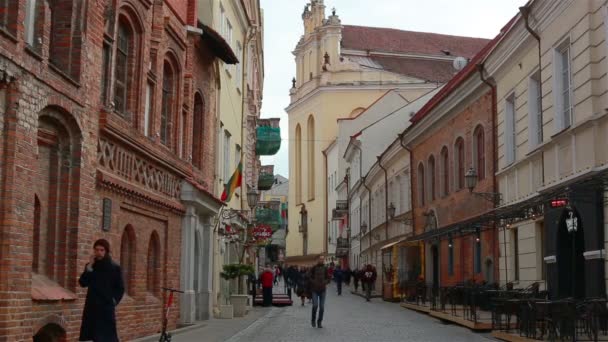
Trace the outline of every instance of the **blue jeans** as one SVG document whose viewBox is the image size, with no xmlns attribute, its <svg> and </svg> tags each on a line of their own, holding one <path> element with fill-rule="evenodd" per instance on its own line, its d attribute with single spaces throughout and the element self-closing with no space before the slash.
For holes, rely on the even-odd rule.
<svg viewBox="0 0 608 342">
<path fill-rule="evenodd" d="M 317 308 L 319 312 L 317 322 L 322 322 L 324 313 L 324 306 L 326 295 L 326 290 L 324 290 L 320 292 L 314 291 L 312 293 L 312 299 L 313 303 L 312 312 L 312 317 L 311 321 L 314 322 L 317 316 Z"/>
</svg>

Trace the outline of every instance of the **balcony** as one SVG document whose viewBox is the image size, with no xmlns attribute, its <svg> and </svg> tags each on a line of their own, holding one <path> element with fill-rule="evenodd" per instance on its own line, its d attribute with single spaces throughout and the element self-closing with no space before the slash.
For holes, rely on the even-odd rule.
<svg viewBox="0 0 608 342">
<path fill-rule="evenodd" d="M 279 118 L 273 118 L 271 119 L 258 119 L 257 122 L 258 125 L 256 131 L 257 138 L 256 143 L 256 154 L 259 156 L 268 156 L 275 155 L 279 151 L 281 144 L 281 137 L 279 124 L 280 120 Z"/>
<path fill-rule="evenodd" d="M 346 200 L 337 200 L 335 209 L 332 210 L 332 219 L 335 220 L 339 220 L 341 219 L 348 214 L 348 201 Z"/>
<path fill-rule="evenodd" d="M 268 225 L 272 228 L 273 232 L 279 230 L 283 224 L 283 220 L 281 214 L 281 205 L 280 201 L 270 201 L 266 202 L 259 202 L 256 211 L 256 215 L 255 219 L 258 224 L 264 224 Z"/>
<path fill-rule="evenodd" d="M 258 179 L 258 190 L 262 190 L 262 191 L 271 189 L 274 183 L 274 166 L 272 165 L 266 165 L 261 167 L 260 172 Z"/>
</svg>

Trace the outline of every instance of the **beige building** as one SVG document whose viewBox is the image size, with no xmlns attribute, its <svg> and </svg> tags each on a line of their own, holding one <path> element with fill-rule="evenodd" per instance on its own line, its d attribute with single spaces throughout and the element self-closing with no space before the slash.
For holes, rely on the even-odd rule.
<svg viewBox="0 0 608 342">
<path fill-rule="evenodd" d="M 246 197 L 247 190 L 257 186 L 260 163 L 256 151 L 256 128 L 260 114 L 264 72 L 263 67 L 263 18 L 259 0 L 200 0 L 199 18 L 203 23 L 215 29 L 226 42 L 240 62 L 234 65 L 218 63 L 219 77 L 216 81 L 220 84 L 217 124 L 217 154 L 215 194 L 219 198 L 224 190 L 224 186 L 242 161 L 243 175 L 242 185 L 223 209 L 224 216 L 220 215 L 215 223 L 215 245 L 213 255 L 214 263 L 213 292 L 214 306 L 224 304 L 230 285 L 219 277 L 223 264 L 238 262 L 244 254 L 242 243 L 230 243 L 231 237 L 219 233 L 229 231 L 239 231 L 243 238 L 250 218 L 245 210 L 249 210 Z"/>
<path fill-rule="evenodd" d="M 513 20 L 510 30 L 494 49 L 485 62 L 486 75 L 496 86 L 497 108 L 498 166 L 496 175 L 499 191 L 502 195 L 500 238 L 500 278 L 502 282 L 513 282 L 516 287 L 525 287 L 536 281 L 549 290 L 553 298 L 576 296 L 596 297 L 605 295 L 605 251 L 607 226 L 604 219 L 608 211 L 603 199 L 608 165 L 608 138 L 607 49 L 608 11 L 604 1 L 589 0 L 563 1 L 534 0 L 529 2 Z"/>
<path fill-rule="evenodd" d="M 312 0 L 305 8 L 303 13 L 304 33 L 294 51 L 296 63 L 296 75 L 293 87 L 290 91 L 291 102 L 287 109 L 289 117 L 289 135 L 293 142 L 289 148 L 290 157 L 289 224 L 292 228 L 287 240 L 288 261 L 292 263 L 308 263 L 315 259 L 317 255 L 327 253 L 327 227 L 332 207 L 327 202 L 327 176 L 322 153 L 337 136 L 337 119 L 341 117 L 354 117 L 391 89 L 399 89 L 407 101 L 412 101 L 448 80 L 454 72 L 452 62 L 456 56 L 470 57 L 484 44 L 484 40 L 396 30 L 354 26 L 343 26 L 335 11 L 326 18 L 324 0 Z M 336 178 L 341 179 L 346 175 L 340 173 Z"/>
</svg>

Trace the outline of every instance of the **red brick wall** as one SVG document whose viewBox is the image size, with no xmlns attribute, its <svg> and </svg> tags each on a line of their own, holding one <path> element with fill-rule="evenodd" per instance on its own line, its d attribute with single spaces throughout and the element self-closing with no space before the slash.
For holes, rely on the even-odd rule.
<svg viewBox="0 0 608 342">
<path fill-rule="evenodd" d="M 437 227 L 442 228 L 482 214 L 494 207 L 491 202 L 471 194 L 466 187 L 455 192 L 454 155 L 454 145 L 458 137 L 464 138 L 464 166 L 465 173 L 473 164 L 473 132 L 478 125 L 482 125 L 484 129 L 485 151 L 485 179 L 479 181 L 474 191 L 479 192 L 494 192 L 494 144 L 492 114 L 492 92 L 484 89 L 483 95 L 471 101 L 457 114 L 431 128 L 412 148 L 412 199 L 416 234 L 424 233 L 426 222 L 426 213 L 433 209 L 437 218 Z M 440 262 L 442 286 L 470 279 L 473 273 L 473 248 L 474 234 L 462 237 L 453 235 L 454 251 L 454 276 L 448 276 L 448 242 L 446 237 L 441 241 Z M 428 182 L 428 159 L 431 154 L 435 157 L 436 199 L 429 201 L 428 188 L 424 205 L 420 202 L 418 184 L 418 164 L 424 162 L 426 177 L 425 181 Z M 497 242 L 495 230 L 482 231 L 481 237 L 482 253 L 482 273 L 474 276 L 477 279 L 483 279 L 486 257 L 492 257 L 495 269 L 497 269 Z M 445 145 L 448 149 L 450 190 L 448 196 L 441 196 L 440 192 L 441 164 L 441 150 Z"/>
<path fill-rule="evenodd" d="M 162 286 L 179 288 L 182 207 L 177 198 L 153 190 L 137 182 L 126 180 L 122 174 L 104 170 L 117 180 L 113 183 L 101 180 L 98 150 L 100 137 L 115 142 L 176 179 L 194 179 L 213 186 L 216 87 L 212 56 L 201 54 L 198 36 L 187 37 L 183 27 L 188 8 L 186 1 L 172 0 L 173 10 L 156 1 L 148 8 L 147 2 L 118 0 L 119 6 L 128 3 L 140 19 L 142 29 L 140 75 L 134 87 L 134 99 L 139 102 L 132 123 L 102 106 L 100 88 L 105 9 L 101 1 L 93 2 L 86 6 L 84 44 L 78 61 L 72 61 L 71 66 L 82 65 L 81 76 L 77 83 L 49 67 L 50 15 L 46 10 L 44 33 L 39 55 L 28 51 L 23 40 L 23 25 L 19 24 L 16 40 L 0 34 L 0 67 L 7 77 L 0 81 L 0 95 L 7 101 L 0 101 L 0 127 L 4 130 L 0 136 L 0 311 L 0 341 L 27 341 L 48 322 L 55 322 L 67 330 L 67 341 L 77 340 L 86 290 L 77 287 L 77 280 L 92 251 L 92 242 L 99 238 L 106 238 L 111 242 L 114 259 L 120 263 L 121 236 L 126 224 L 133 227 L 135 236 L 134 291 L 118 306 L 118 322 L 121 341 L 155 333 L 159 330 L 163 298 L 149 293 L 146 287 L 148 245 L 153 230 L 160 238 L 161 271 L 160 276 Z M 76 299 L 39 301 L 32 298 L 32 266 L 34 235 L 34 194 L 48 182 L 42 150 L 38 150 L 38 131 L 39 115 L 46 108 L 52 108 L 81 146 L 71 167 L 73 175 L 79 182 L 71 189 L 77 193 L 61 207 L 74 208 L 61 226 L 67 237 L 61 249 L 67 261 L 61 268 L 67 290 L 75 291 Z M 186 158 L 178 158 L 174 152 L 161 145 L 155 135 L 144 137 L 143 114 L 146 81 L 152 80 L 156 84 L 153 110 L 154 132 L 158 132 L 163 58 L 170 48 L 181 66 L 181 74 L 176 114 L 179 119 L 186 113 Z M 192 92 L 186 93 L 189 81 L 204 93 L 206 108 L 205 126 L 209 137 L 205 146 L 205 168 L 195 171 L 189 161 L 192 103 Z M 101 230 L 103 197 L 112 199 L 112 224 L 109 233 Z M 176 327 L 179 311 L 179 300 L 175 300 L 169 327 Z M 19 0 L 18 24 L 23 22 L 25 0 Z M 186 68 L 188 55 L 194 61 Z"/>
</svg>

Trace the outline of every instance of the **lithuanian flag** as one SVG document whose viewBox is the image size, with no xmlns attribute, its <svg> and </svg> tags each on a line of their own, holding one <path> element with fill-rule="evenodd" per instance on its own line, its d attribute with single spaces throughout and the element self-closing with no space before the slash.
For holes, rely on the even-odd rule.
<svg viewBox="0 0 608 342">
<path fill-rule="evenodd" d="M 224 186 L 224 190 L 221 196 L 221 201 L 230 201 L 233 195 L 237 188 L 241 187 L 242 183 L 242 162 L 238 164 L 237 168 L 234 172 L 230 179 Z"/>
</svg>

